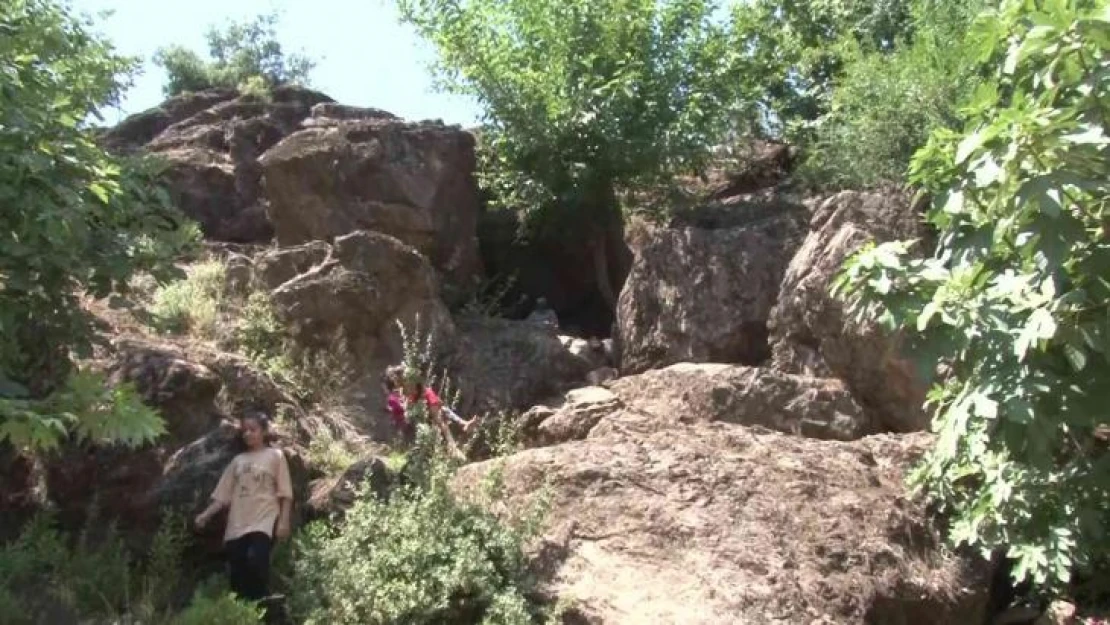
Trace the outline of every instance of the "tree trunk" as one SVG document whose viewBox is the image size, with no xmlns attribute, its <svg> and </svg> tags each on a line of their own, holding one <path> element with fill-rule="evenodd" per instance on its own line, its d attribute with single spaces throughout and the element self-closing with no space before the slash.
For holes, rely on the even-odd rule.
<svg viewBox="0 0 1110 625">
<path fill-rule="evenodd" d="M 590 234 L 587 240 L 590 247 L 595 282 L 599 293 L 611 312 L 616 312 L 618 293 L 613 283 L 612 274 L 615 249 L 614 244 L 610 239 L 614 232 L 623 233 L 623 219 L 613 182 L 607 176 L 600 176 L 595 180 L 588 193 L 587 200 L 592 222 L 588 230 Z"/>
<path fill-rule="evenodd" d="M 595 235 L 590 245 L 596 284 L 599 292 L 611 311 L 616 311 L 617 297 L 614 291 L 610 275 L 608 257 L 608 234 L 603 230 Z"/>
</svg>

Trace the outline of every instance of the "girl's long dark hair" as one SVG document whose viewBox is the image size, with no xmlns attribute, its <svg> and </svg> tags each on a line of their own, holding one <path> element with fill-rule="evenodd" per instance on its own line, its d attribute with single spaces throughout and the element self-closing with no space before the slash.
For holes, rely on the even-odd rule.
<svg viewBox="0 0 1110 625">
<path fill-rule="evenodd" d="M 243 438 L 241 425 L 244 421 L 253 420 L 258 423 L 263 432 L 263 445 L 270 446 L 273 441 L 273 437 L 270 430 L 270 420 L 267 414 L 261 411 L 251 411 L 243 414 L 239 419 L 240 425 L 240 430 L 239 434 L 235 439 L 235 449 L 236 453 L 241 453 L 249 450 Z"/>
</svg>

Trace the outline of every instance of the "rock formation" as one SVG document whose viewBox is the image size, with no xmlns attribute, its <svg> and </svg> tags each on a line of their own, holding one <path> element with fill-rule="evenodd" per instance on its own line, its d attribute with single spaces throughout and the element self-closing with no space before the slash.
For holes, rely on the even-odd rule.
<svg viewBox="0 0 1110 625">
<path fill-rule="evenodd" d="M 263 153 L 283 138 L 299 129 L 301 121 L 309 116 L 314 105 L 331 101 L 326 95 L 296 87 L 282 87 L 274 90 L 269 99 L 240 94 L 233 90 L 214 90 L 177 96 L 158 107 L 131 117 L 105 134 L 103 140 L 107 146 L 120 151 L 140 151 L 157 156 L 166 163 L 168 187 L 172 198 L 185 214 L 199 223 L 206 237 L 217 241 L 266 242 L 273 236 L 273 229 L 266 215 L 261 179 L 262 173 L 258 160 Z"/>
<path fill-rule="evenodd" d="M 314 240 L 327 240 L 358 230 L 372 230 L 393 236 L 422 252 L 443 277 L 446 285 L 464 292 L 480 273 L 476 232 L 478 193 L 473 174 L 475 162 L 473 137 L 460 129 L 429 123 L 410 124 L 374 111 L 360 115 L 353 111 L 326 105 L 315 110 L 312 125 L 284 139 L 261 158 L 270 218 L 280 245 L 295 245 Z"/>
<path fill-rule="evenodd" d="M 895 193 L 842 192 L 815 204 L 809 233 L 787 268 L 778 300 L 769 322 L 775 367 L 784 371 L 809 375 L 837 377 L 844 380 L 856 398 L 887 430 L 904 432 L 923 429 L 927 424 L 927 417 L 921 408 L 926 390 L 913 365 L 898 352 L 898 342 L 873 325 L 860 325 L 846 319 L 841 304 L 830 295 L 832 281 L 844 260 L 869 241 L 919 238 L 927 236 L 919 215 L 902 195 Z"/>
<path fill-rule="evenodd" d="M 986 607 L 987 571 L 943 550 L 919 503 L 905 497 L 904 472 L 932 441 L 929 435 L 880 435 L 841 441 L 827 441 L 770 431 L 759 424 L 790 431 L 789 420 L 802 421 L 810 415 L 861 414 L 845 391 L 824 389 L 806 396 L 802 379 L 781 378 L 742 367 L 680 365 L 618 380 L 611 389 L 583 389 L 567 394 L 565 406 L 539 417 L 539 446 L 505 458 L 465 467 L 455 479 L 458 490 L 470 493 L 495 466 L 505 478 L 508 500 L 504 513 L 523 508 L 546 487 L 554 497 L 544 539 L 531 554 L 548 596 L 571 602 L 574 623 L 980 623 Z M 864 428 L 839 432 L 845 440 L 866 433 Z"/>
<path fill-rule="evenodd" d="M 341 514 L 368 483 L 367 495 L 385 496 L 396 482 L 369 439 L 392 438 L 377 376 L 403 356 L 397 322 L 437 332 L 436 357 L 461 392 L 460 412 L 518 414 L 526 449 L 505 458 L 466 465 L 454 478 L 458 494 L 472 493 L 495 468 L 504 476 L 507 497 L 497 513 L 510 516 L 547 488 L 554 499 L 542 540 L 528 553 L 545 598 L 570 602 L 569 623 L 982 623 L 987 609 L 988 566 L 941 548 L 938 529 L 903 484 L 906 471 L 932 443 L 921 406 L 924 390 L 894 337 L 848 321 L 828 286 L 843 260 L 867 241 L 924 236 L 914 209 L 899 194 L 847 192 L 802 203 L 779 184 L 793 163 L 785 146 L 766 146 L 759 165 L 714 186 L 705 205 L 628 233 L 634 260 L 620 296 L 613 343 L 567 336 L 568 319 L 592 309 L 597 294 L 586 249 L 550 249 L 527 263 L 514 243 L 482 241 L 497 270 L 519 266 L 528 288 L 549 296 L 558 325 L 450 313 L 482 273 L 475 227 L 480 214 L 472 134 L 438 124 L 405 122 L 382 110 L 343 106 L 315 92 L 284 87 L 265 100 L 219 90 L 181 96 L 128 120 L 102 137 L 115 150 L 157 153 L 169 162 L 173 196 L 213 241 L 276 242 L 275 247 L 226 251 L 228 294 L 263 292 L 297 347 L 340 359 L 353 375 L 325 406 L 307 407 L 245 357 L 180 340 L 131 336 L 114 341 L 93 363 L 114 384 L 129 383 L 166 418 L 167 436 L 139 451 L 74 444 L 40 467 L 0 447 L 0 520 L 21 519 L 45 497 L 69 527 L 80 526 L 93 499 L 127 530 L 149 532 L 163 510 L 197 511 L 236 450 L 232 417 L 256 408 L 281 417 L 276 433 L 295 473 L 298 514 L 317 519 Z M 322 435 L 361 447 L 357 463 L 325 476 L 306 449 Z M 624 280 L 628 248 L 612 245 L 612 277 Z M 33 491 L 36 470 L 47 489 Z"/>
<path fill-rule="evenodd" d="M 691 225 L 664 227 L 640 226 L 631 238 L 635 259 L 619 301 L 616 320 L 622 373 L 635 373 L 679 362 L 724 362 L 757 365 L 770 357 L 766 323 L 779 294 L 779 287 L 791 257 L 804 235 L 804 207 L 786 203 L 769 207 L 757 205 L 737 211 L 740 217 L 711 228 Z"/>
</svg>

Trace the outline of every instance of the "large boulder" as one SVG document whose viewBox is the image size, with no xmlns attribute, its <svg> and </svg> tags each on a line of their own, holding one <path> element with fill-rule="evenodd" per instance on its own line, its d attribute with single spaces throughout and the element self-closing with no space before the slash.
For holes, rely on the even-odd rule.
<svg viewBox="0 0 1110 625">
<path fill-rule="evenodd" d="M 619 399 L 611 390 L 598 386 L 590 386 L 575 389 L 566 393 L 564 397 L 551 405 L 537 405 L 520 416 L 520 423 L 523 442 L 529 447 L 552 445 L 572 440 L 585 439 L 601 419 L 624 406 Z"/>
<path fill-rule="evenodd" d="M 350 371 L 361 391 L 351 400 L 364 407 L 365 422 L 359 424 L 376 438 L 388 438 L 392 432 L 383 411 L 384 401 L 378 377 L 387 365 L 399 362 L 402 356 L 402 344 L 398 321 L 410 329 L 436 333 L 438 345 L 450 345 L 455 332 L 454 324 L 439 294 L 437 276 L 425 257 L 415 249 L 388 235 L 366 231 L 358 231 L 337 238 L 333 245 L 323 247 L 317 242 L 272 251 L 259 261 L 266 279 L 276 282 L 293 270 L 308 267 L 274 287 L 270 294 L 276 312 L 301 347 L 312 351 L 329 353 Z"/>
<path fill-rule="evenodd" d="M 506 485 L 502 513 L 523 510 L 546 488 L 553 498 L 541 541 L 529 554 L 546 597 L 570 603 L 570 622 L 598 624 L 637 623 L 889 623 L 918 624 L 983 622 L 989 582 L 985 567 L 964 560 L 943 548 L 922 504 L 905 496 L 904 472 L 933 440 L 928 434 L 870 436 L 854 441 L 823 441 L 717 421 L 662 426 L 628 408 L 611 408 L 583 439 L 522 451 L 506 458 L 469 465 L 459 471 L 455 484 L 460 493 L 475 493 L 490 471 L 496 470 Z M 678 406 L 683 400 L 675 395 L 661 401 Z M 613 400 L 595 396 L 594 407 Z"/>
<path fill-rule="evenodd" d="M 221 378 L 207 366 L 190 358 L 183 350 L 171 344 L 124 338 L 115 342 L 115 357 L 108 367 L 109 382 L 116 385 L 123 383 L 132 384 L 147 405 L 158 409 L 166 423 L 167 435 L 171 443 L 185 443 L 205 434 L 219 423 L 220 415 L 215 403 L 223 384 Z"/>
<path fill-rule="evenodd" d="M 350 508 L 364 491 L 377 497 L 384 498 L 388 496 L 395 484 L 395 477 L 380 457 L 368 457 L 355 462 L 340 475 L 318 479 L 311 484 L 310 494 L 306 507 L 307 518 L 311 520 L 328 518 L 334 520 Z"/>
<path fill-rule="evenodd" d="M 770 357 L 767 322 L 788 264 L 805 233 L 805 207 L 784 203 L 772 209 L 753 205 L 740 213 L 748 219 L 698 219 L 695 224 L 660 227 L 639 226 L 631 231 L 630 242 L 636 257 L 619 299 L 617 325 L 621 373 L 635 373 L 679 362 L 719 362 L 756 365 Z"/>
<path fill-rule="evenodd" d="M 158 156 L 167 165 L 166 180 L 171 197 L 187 216 L 197 221 L 208 239 L 237 242 L 267 242 L 273 237 L 273 231 L 266 214 L 261 184 L 262 170 L 257 161 L 261 154 L 286 136 L 300 129 L 300 123 L 309 116 L 314 105 L 331 102 L 330 98 L 317 92 L 293 86 L 276 88 L 269 98 L 241 94 L 234 90 L 220 89 L 174 97 L 156 108 L 129 117 L 103 135 L 104 144 L 119 151 L 140 151 Z"/>
<path fill-rule="evenodd" d="M 444 277 L 445 285 L 465 292 L 480 273 L 476 233 L 478 194 L 475 177 L 474 137 L 458 128 L 432 123 L 406 123 L 372 110 L 354 111 L 348 108 L 329 107 L 318 109 L 311 125 L 279 142 L 261 158 L 269 213 L 279 244 L 289 246 L 316 240 L 330 240 L 357 230 L 372 230 L 391 235 L 421 251 Z"/>
<path fill-rule="evenodd" d="M 535 432 L 534 438 L 545 445 L 585 437 L 616 409 L 625 413 L 620 422 L 626 426 L 633 424 L 646 431 L 661 431 L 692 423 L 723 422 L 748 426 L 760 426 L 783 432 L 824 439 L 853 440 L 874 432 L 875 426 L 839 380 L 785 374 L 762 368 L 711 363 L 679 363 L 668 367 L 618 379 L 607 384 L 608 388 L 576 389 L 550 407 L 538 406 L 522 417 L 526 432 Z"/>
<path fill-rule="evenodd" d="M 797 149 L 780 142 L 751 139 L 744 144 L 733 148 L 726 148 L 724 155 L 726 162 L 731 161 L 727 167 L 712 167 L 708 173 L 711 182 L 706 194 L 710 200 L 721 200 L 773 188 L 787 181 L 797 161 Z"/>
<path fill-rule="evenodd" d="M 926 388 L 911 362 L 900 354 L 897 341 L 873 324 L 859 324 L 846 318 L 841 304 L 829 294 L 832 281 L 845 260 L 867 242 L 928 237 L 919 214 L 903 195 L 896 193 L 858 192 L 848 191 L 829 197 L 818 204 L 810 223 L 810 232 L 790 263 L 782 282 L 778 300 L 769 322 L 774 366 L 782 371 L 817 376 L 831 376 L 843 379 L 856 398 L 885 429 L 903 432 L 923 429 L 927 424 L 927 417 L 922 407 Z"/>
<path fill-rule="evenodd" d="M 129 116 L 115 126 L 105 131 L 101 138 L 105 146 L 111 149 L 123 152 L 135 152 L 153 140 L 167 128 L 216 105 L 238 97 L 238 91 L 231 89 L 211 89 L 198 92 L 191 92 L 172 97 L 155 107 Z"/>
<path fill-rule="evenodd" d="M 508 410 L 522 410 L 552 396 L 560 394 L 584 382 L 588 373 L 596 367 L 595 356 L 578 344 L 586 342 L 558 336 L 554 329 L 523 321 L 475 317 L 463 317 L 458 320 L 458 339 L 455 345 L 453 366 L 454 380 L 463 400 L 462 410 L 475 413 Z"/>
</svg>

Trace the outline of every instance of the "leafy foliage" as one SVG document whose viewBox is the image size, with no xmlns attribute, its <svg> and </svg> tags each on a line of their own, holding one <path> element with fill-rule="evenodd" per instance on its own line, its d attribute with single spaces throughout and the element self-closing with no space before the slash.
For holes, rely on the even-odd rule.
<svg viewBox="0 0 1110 625">
<path fill-rule="evenodd" d="M 179 219 L 157 181 L 162 171 L 159 163 L 116 159 L 97 147 L 88 123 L 100 108 L 116 102 L 135 68 L 134 60 L 117 55 L 109 44 L 88 31 L 88 23 L 54 0 L 13 0 L 0 5 L 0 179 L 0 317 L 0 424 L 6 437 L 17 445 L 51 446 L 69 427 L 90 434 L 123 432 L 129 443 L 141 442 L 160 429 L 154 413 L 135 410 L 126 393 L 92 393 L 88 377 L 69 380 L 72 371 L 71 352 L 87 356 L 95 335 L 91 315 L 81 306 L 81 296 L 100 298 L 126 292 L 130 277 L 138 271 L 149 271 L 162 280 L 174 274 L 170 259 L 188 242 L 179 234 Z M 99 402 L 87 409 L 72 402 L 87 399 Z"/>
<path fill-rule="evenodd" d="M 967 49 L 966 36 L 972 20 L 982 6 L 982 2 L 924 0 L 913 3 L 912 40 L 900 39 L 892 50 L 868 49 L 850 39 L 840 44 L 843 69 L 832 89 L 827 112 L 812 122 L 813 134 L 803 172 L 808 181 L 824 186 L 857 188 L 888 182 L 898 183 L 904 180 L 912 155 L 926 143 L 931 133 L 937 128 L 955 128 L 958 124 L 957 107 L 970 96 L 980 82 L 969 59 L 973 57 Z"/>
<path fill-rule="evenodd" d="M 0 622 L 16 624 L 67 620 L 59 616 L 66 613 L 85 618 L 117 618 L 127 613 L 145 623 L 165 623 L 169 617 L 173 592 L 180 581 L 179 566 L 185 539 L 184 521 L 168 516 L 155 536 L 149 556 L 140 560 L 126 548 L 120 535 L 111 527 L 94 535 L 87 530 L 73 542 L 57 529 L 50 516 L 41 515 L 32 519 L 15 541 L 0 548 Z"/>
<path fill-rule="evenodd" d="M 525 228 L 532 237 L 572 238 L 592 249 L 600 294 L 612 304 L 615 300 L 605 266 L 607 238 L 622 221 L 615 192 L 618 187 L 668 179 L 671 172 L 698 167 L 726 127 L 738 84 L 725 24 L 714 18 L 716 3 L 704 0 L 622 0 L 614 2 L 535 0 L 402 0 L 401 15 L 439 50 L 439 75 L 448 90 L 475 96 L 485 110 L 481 142 L 481 180 L 499 205 L 526 211 Z"/>
<path fill-rule="evenodd" d="M 189 606 L 171 620 L 171 625 L 255 625 L 263 620 L 262 608 L 237 598 L 219 585 L 209 584 L 197 589 Z"/>
<path fill-rule="evenodd" d="M 395 492 L 384 502 L 369 494 L 358 499 L 340 526 L 311 525 L 300 538 L 294 586 L 294 608 L 305 623 L 531 623 L 533 610 L 525 596 L 530 584 L 521 545 L 528 536 L 527 528 L 506 526 L 482 506 L 457 500 L 449 490 L 450 471 L 439 461 L 430 467 L 427 482 Z M 427 426 L 420 425 L 426 439 L 432 432 Z"/>
<path fill-rule="evenodd" d="M 157 412 L 145 405 L 132 384 L 125 384 L 109 387 L 102 375 L 85 372 L 79 372 L 67 378 L 64 386 L 42 399 L 17 398 L 0 399 L 0 443 L 8 441 L 20 448 L 27 446 L 40 450 L 52 450 L 67 433 L 81 441 L 112 442 L 138 446 L 163 434 L 165 430 L 163 422 Z"/>
<path fill-rule="evenodd" d="M 802 181 L 814 186 L 840 188 L 903 182 L 911 155 L 924 144 L 933 130 L 958 124 L 957 109 L 979 82 L 966 49 L 966 38 L 970 23 L 986 3 L 982 0 L 891 0 L 873 3 L 856 0 L 791 0 L 787 2 L 755 1 L 734 4 L 733 45 L 744 52 L 746 91 L 759 114 L 748 117 L 749 127 L 737 130 L 783 138 L 804 150 Z"/>
<path fill-rule="evenodd" d="M 908 254 L 913 242 L 895 242 L 869 248 L 847 263 L 836 287 L 857 316 L 904 330 L 914 352 L 939 356 L 944 372 L 930 393 L 939 441 L 912 479 L 952 516 L 952 539 L 989 553 L 1002 548 L 1015 561 L 1014 576 L 1044 589 L 1055 588 L 1108 555 L 1105 528 L 1110 526 L 1110 466 L 1105 381 L 1110 374 L 1110 151 L 1110 13 L 1105 2 L 1008 0 L 975 23 L 975 59 L 995 80 L 980 88 L 966 112 L 967 132 L 938 131 L 912 161 L 911 179 L 936 198 L 926 217 L 941 233 L 934 257 L 916 260 Z"/>
<path fill-rule="evenodd" d="M 537 622 L 545 613 L 527 598 L 532 583 L 521 546 L 536 535 L 548 502 L 543 496 L 513 524 L 504 522 L 489 511 L 500 494 L 495 483 L 471 500 L 460 499 L 452 492 L 451 481 L 460 460 L 416 406 L 412 406 L 418 434 L 401 470 L 406 483 L 383 501 L 366 491 L 339 522 L 310 525 L 297 539 L 292 605 L 298 619 L 306 623 L 485 623 L 524 624 Z M 402 327 L 408 367 L 429 371 L 433 342 L 419 331 Z M 497 470 L 490 477 L 496 483 Z"/>
<path fill-rule="evenodd" d="M 325 427 L 321 433 L 311 439 L 307 453 L 307 458 L 310 465 L 323 471 L 325 475 L 339 475 L 356 462 L 357 458 L 347 447 L 341 439 L 336 437 Z"/>
<path fill-rule="evenodd" d="M 226 285 L 226 265 L 218 260 L 210 260 L 188 267 L 186 278 L 165 284 L 154 293 L 151 312 L 159 329 L 169 333 L 182 334 L 190 333 L 202 337 L 214 337 L 218 329 L 220 311 Z"/>
<path fill-rule="evenodd" d="M 828 98 L 853 49 L 865 52 L 888 52 L 912 33 L 911 0 L 756 0 L 733 4 L 733 47 L 743 53 L 751 70 L 744 75 L 754 100 L 763 114 L 759 130 L 796 137 L 828 110 Z"/>
<path fill-rule="evenodd" d="M 305 55 L 287 53 L 277 38 L 276 29 L 278 14 L 272 13 L 258 16 L 249 21 L 231 23 L 221 28 L 211 28 L 206 35 L 209 59 L 205 59 L 193 51 L 178 45 L 161 48 L 155 54 L 154 61 L 166 70 L 168 78 L 163 92 L 168 96 L 216 87 L 237 88 L 248 92 L 259 93 L 279 85 L 293 83 L 306 83 L 316 62 Z"/>
</svg>

